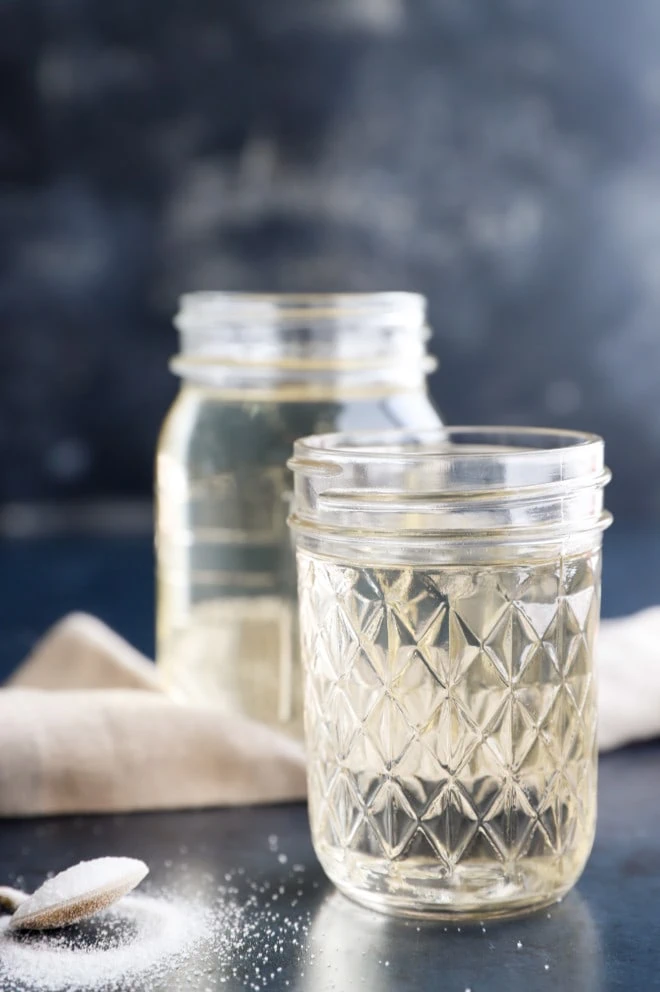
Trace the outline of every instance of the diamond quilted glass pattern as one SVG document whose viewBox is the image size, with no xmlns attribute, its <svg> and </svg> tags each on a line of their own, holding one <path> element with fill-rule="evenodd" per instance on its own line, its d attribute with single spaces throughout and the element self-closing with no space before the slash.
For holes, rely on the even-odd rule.
<svg viewBox="0 0 660 992">
<path fill-rule="evenodd" d="M 415 910 L 505 911 L 507 907 L 545 901 L 570 887 L 583 867 L 593 839 L 596 779 L 596 712 L 592 654 L 599 613 L 600 555 L 596 553 L 523 567 L 357 568 L 299 553 L 301 623 L 306 685 L 306 716 L 312 832 L 318 855 L 331 877 L 345 890 Z"/>
</svg>

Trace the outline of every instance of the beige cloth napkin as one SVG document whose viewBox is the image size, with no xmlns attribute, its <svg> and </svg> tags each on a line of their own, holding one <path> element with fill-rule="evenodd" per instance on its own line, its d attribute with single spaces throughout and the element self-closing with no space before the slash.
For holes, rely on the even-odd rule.
<svg viewBox="0 0 660 992">
<path fill-rule="evenodd" d="M 0 692 L 0 816 L 37 815 L 77 812 L 108 812 L 276 802 L 305 798 L 304 748 L 287 738 L 239 716 L 221 716 L 212 708 L 181 706 L 164 694 L 154 665 L 96 618 L 75 613 L 51 630 Z M 660 606 L 625 619 L 604 621 L 597 645 L 599 675 L 599 744 L 601 751 L 660 735 Z"/>
<path fill-rule="evenodd" d="M 597 647 L 599 698 L 599 747 L 602 752 L 633 742 L 646 740 L 660 736 L 660 607 L 651 607 L 631 616 L 602 622 Z"/>
<path fill-rule="evenodd" d="M 163 693 L 154 665 L 94 617 L 76 614 L 66 618 L 48 633 L 0 692 L 0 816 L 39 815 L 78 812 L 108 812 L 277 802 L 301 799 L 305 796 L 304 748 L 274 731 L 239 716 L 221 716 L 212 708 L 179 705 Z"/>
</svg>

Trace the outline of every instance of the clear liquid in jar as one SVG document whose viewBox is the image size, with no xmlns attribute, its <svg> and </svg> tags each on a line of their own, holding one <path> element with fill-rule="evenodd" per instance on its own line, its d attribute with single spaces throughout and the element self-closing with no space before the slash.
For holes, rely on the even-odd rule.
<svg viewBox="0 0 660 992">
<path fill-rule="evenodd" d="M 170 692 L 185 700 L 216 705 L 278 728 L 300 740 L 303 735 L 302 678 L 299 661 L 295 559 L 287 525 L 291 480 L 286 464 L 297 436 L 334 430 L 384 428 L 408 425 L 435 427 L 439 421 L 424 392 L 379 392 L 363 397 L 317 394 L 307 389 L 304 399 L 289 399 L 281 389 L 249 399 L 237 394 L 186 384 L 164 426 L 159 447 L 157 474 L 157 513 L 158 603 L 157 662 Z"/>
<path fill-rule="evenodd" d="M 310 817 L 315 850 L 329 877 L 347 894 L 380 910 L 414 915 L 465 916 L 507 915 L 555 900 L 572 886 L 583 869 L 593 841 L 596 806 L 596 711 L 592 653 L 599 612 L 599 554 L 531 564 L 431 568 L 353 567 L 299 553 L 303 655 L 305 665 Z"/>
</svg>

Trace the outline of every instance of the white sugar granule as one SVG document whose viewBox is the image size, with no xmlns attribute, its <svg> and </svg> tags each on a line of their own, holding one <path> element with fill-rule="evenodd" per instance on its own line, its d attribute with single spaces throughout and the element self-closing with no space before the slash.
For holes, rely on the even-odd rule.
<svg viewBox="0 0 660 992">
<path fill-rule="evenodd" d="M 149 974 L 152 979 L 164 976 L 186 960 L 193 950 L 203 942 L 208 929 L 205 913 L 191 905 L 143 895 L 126 897 L 115 906 L 100 914 L 93 923 L 48 934 L 26 935 L 9 931 L 9 918 L 0 918 L 0 976 L 2 988 L 43 990 L 114 989 L 130 990 L 132 981 Z"/>
</svg>

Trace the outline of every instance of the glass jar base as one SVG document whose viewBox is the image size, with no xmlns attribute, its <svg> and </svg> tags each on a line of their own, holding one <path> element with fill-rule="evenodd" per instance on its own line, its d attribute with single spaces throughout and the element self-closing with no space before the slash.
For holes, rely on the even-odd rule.
<svg viewBox="0 0 660 992">
<path fill-rule="evenodd" d="M 377 912 L 393 916 L 444 921 L 480 922 L 486 920 L 512 918 L 530 914 L 559 901 L 572 888 L 580 873 L 573 862 L 568 866 L 552 865 L 545 859 L 530 859 L 508 871 L 501 865 L 475 863 L 455 869 L 450 877 L 438 877 L 437 866 L 421 865 L 403 865 L 379 859 L 351 859 L 352 864 L 331 865 L 322 857 L 324 869 L 337 888 L 349 899 Z"/>
<path fill-rule="evenodd" d="M 525 903 L 497 906 L 482 907 L 478 910 L 449 909 L 443 905 L 419 907 L 403 902 L 395 901 L 392 897 L 377 893 L 369 893 L 344 886 L 336 886 L 342 895 L 361 906 L 387 916 L 448 923 L 460 923 L 475 924 L 490 920 L 507 920 L 528 916 L 560 902 L 570 889 L 552 897 L 541 900 L 530 900 Z"/>
</svg>

